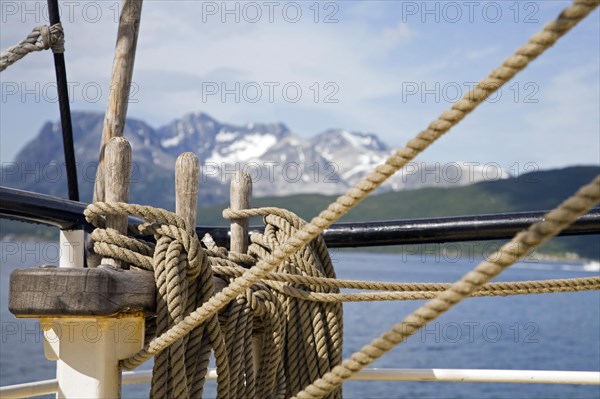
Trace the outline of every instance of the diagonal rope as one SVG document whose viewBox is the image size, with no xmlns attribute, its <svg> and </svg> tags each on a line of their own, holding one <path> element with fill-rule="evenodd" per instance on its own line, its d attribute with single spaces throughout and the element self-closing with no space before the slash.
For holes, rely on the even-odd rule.
<svg viewBox="0 0 600 399">
<path fill-rule="evenodd" d="M 443 290 L 409 291 L 393 291 L 350 293 L 324 293 L 295 287 L 277 282 L 269 282 L 268 286 L 284 295 L 309 301 L 330 303 L 345 302 L 388 301 L 433 299 Z M 491 284 L 487 285 L 470 295 L 474 297 L 503 296 L 573 292 L 600 290 L 600 276 L 578 279 L 571 279 L 578 281 L 561 280 L 557 282 L 552 280 L 539 281 L 534 284 L 520 284 L 520 282 L 510 284 L 511 288 L 505 289 L 489 289 Z M 444 284 L 447 290 L 451 285 Z"/>
<path fill-rule="evenodd" d="M 319 379 L 312 383 L 295 397 L 301 399 L 314 399 L 321 398 L 338 387 L 346 380 L 376 360 L 458 303 L 478 290 L 486 283 L 523 257 L 530 251 L 557 234 L 576 220 L 576 218 L 585 213 L 600 202 L 600 174 L 590 183 L 584 186 L 574 195 L 545 215 L 544 220 L 533 224 L 526 230 L 519 233 L 486 261 L 480 264 L 447 289 L 406 317 L 386 332 Z"/>
<path fill-rule="evenodd" d="M 530 38 L 529 42 L 520 48 L 472 89 L 460 100 L 430 124 L 428 128 L 420 133 L 363 179 L 341 196 L 267 257 L 235 279 L 224 289 L 178 323 L 169 331 L 155 338 L 137 354 L 123 361 L 123 366 L 127 368 L 135 368 L 176 341 L 180 337 L 185 335 L 223 308 L 253 284 L 257 282 L 349 211 L 386 180 L 464 118 L 470 112 L 546 50 L 597 7 L 600 1 L 575 0 L 572 5 L 563 10 L 556 20 L 549 23 L 539 32 Z"/>
</svg>

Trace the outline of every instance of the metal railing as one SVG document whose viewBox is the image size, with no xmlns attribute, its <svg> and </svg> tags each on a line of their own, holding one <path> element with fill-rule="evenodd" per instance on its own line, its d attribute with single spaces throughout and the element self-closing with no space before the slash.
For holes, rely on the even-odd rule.
<svg viewBox="0 0 600 399">
<path fill-rule="evenodd" d="M 483 240 L 510 239 L 518 232 L 526 228 L 533 223 L 543 219 L 546 211 L 537 211 L 454 217 L 332 224 L 323 234 L 327 246 L 333 248 L 436 243 Z M 86 221 L 83 213 L 87 204 L 46 195 L 8 188 L 0 186 L 0 217 L 16 220 L 39 223 L 58 227 L 62 230 L 82 229 L 90 233 L 95 227 Z M 561 232 L 558 236 L 600 234 L 600 208 L 596 208 L 582 216 L 572 225 Z M 217 227 L 197 226 L 196 231 L 200 238 L 208 232 L 217 244 L 223 246 L 229 246 L 229 227 Z M 250 226 L 249 232 L 262 230 L 261 226 Z M 134 218 L 130 218 L 130 223 L 141 222 Z"/>
<path fill-rule="evenodd" d="M 479 382 L 508 383 L 543 384 L 561 384 L 600 385 L 600 372 L 578 371 L 524 370 L 470 369 L 374 369 L 364 369 L 349 379 L 360 381 L 415 381 L 438 382 L 464 382 L 475 383 Z M 23 398 L 55 393 L 58 391 L 58 380 L 54 379 L 0 387 L 0 397 L 8 399 Z M 123 385 L 150 383 L 152 376 L 152 370 L 145 370 L 141 371 L 122 372 L 122 381 Z M 216 380 L 217 376 L 216 369 L 208 369 L 207 379 Z"/>
</svg>

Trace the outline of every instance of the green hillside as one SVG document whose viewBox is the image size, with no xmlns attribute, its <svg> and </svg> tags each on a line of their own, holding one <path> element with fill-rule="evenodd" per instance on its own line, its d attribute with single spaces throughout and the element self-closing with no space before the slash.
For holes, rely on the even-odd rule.
<svg viewBox="0 0 600 399">
<path fill-rule="evenodd" d="M 406 219 L 528 211 L 549 210 L 556 206 L 573 193 L 582 185 L 590 181 L 600 172 L 600 167 L 575 167 L 546 171 L 535 172 L 504 180 L 478 183 L 469 186 L 454 188 L 428 188 L 406 191 L 385 193 L 369 197 L 340 220 L 345 222 L 375 220 Z M 309 195 L 296 195 L 285 197 L 274 197 L 253 199 L 252 206 L 272 206 L 286 208 L 306 219 L 313 217 L 333 200 L 335 196 Z M 567 237 L 556 238 L 542 248 L 547 253 L 559 253 L 574 252 L 589 258 L 600 259 L 600 235 Z M 221 213 L 225 205 L 202 208 L 199 211 L 198 223 L 205 225 L 227 225 L 226 221 L 221 218 Z"/>
<path fill-rule="evenodd" d="M 570 167 L 564 169 L 536 172 L 504 180 L 477 183 L 469 186 L 454 188 L 426 188 L 406 191 L 385 193 L 371 196 L 366 199 L 347 215 L 341 221 L 354 221 L 404 219 L 524 211 L 549 210 L 557 205 L 600 172 L 600 167 Z M 311 194 L 303 194 L 294 196 L 257 198 L 252 201 L 253 206 L 271 206 L 287 208 L 305 218 L 311 218 L 337 197 Z M 221 217 L 221 211 L 227 205 L 219 205 L 199 209 L 199 223 L 210 225 L 225 224 Z"/>
</svg>

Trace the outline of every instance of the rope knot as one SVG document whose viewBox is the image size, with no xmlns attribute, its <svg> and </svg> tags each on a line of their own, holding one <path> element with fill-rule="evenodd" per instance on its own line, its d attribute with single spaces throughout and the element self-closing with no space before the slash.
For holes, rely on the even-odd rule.
<svg viewBox="0 0 600 399">
<path fill-rule="evenodd" d="M 157 298 L 156 317 L 146 318 L 147 331 L 154 331 L 156 336 L 177 334 L 171 330 L 177 323 L 181 323 L 214 294 L 213 276 L 206 252 L 201 246 L 193 227 L 187 225 L 183 219 L 175 214 L 162 209 L 132 204 L 96 202 L 88 206 L 84 212 L 87 221 L 97 227 L 92 234 L 94 252 L 104 257 L 110 257 L 153 272 L 156 284 Z M 204 323 L 177 337 L 170 346 L 156 354 L 151 391 L 154 397 L 201 397 L 204 374 L 195 370 L 208 362 L 210 351 L 206 351 L 206 347 L 212 347 L 216 354 L 220 398 L 228 390 L 229 382 L 227 353 L 217 314 L 213 312 Z M 130 224 L 128 230 L 133 237 L 122 235 L 113 230 L 105 228 L 107 216 L 133 216 L 143 219 L 142 223 Z M 125 369 L 137 366 L 137 357 L 122 362 Z M 155 246 L 135 236 L 153 236 L 156 241 Z"/>
<path fill-rule="evenodd" d="M 44 25 L 39 27 L 39 36 L 41 39 L 40 43 L 40 47 L 44 50 L 49 49 L 52 43 L 52 38 L 50 34 L 50 30 L 48 26 Z"/>
<path fill-rule="evenodd" d="M 52 49 L 53 53 L 64 53 L 64 32 L 62 24 L 58 23 L 51 26 L 40 26 L 36 27 L 30 32 L 26 38 L 16 45 L 9 48 L 0 54 L 0 71 L 4 70 L 9 66 L 30 53 L 43 50 Z"/>
<path fill-rule="evenodd" d="M 92 234 L 92 238 L 95 242 L 93 248 L 97 254 L 125 262 L 146 270 L 155 270 L 157 263 L 167 258 L 167 252 L 174 254 L 181 258 L 179 262 L 185 266 L 186 278 L 196 278 L 200 272 L 201 267 L 207 260 L 205 252 L 201 249 L 199 241 L 194 229 L 186 224 L 184 220 L 175 214 L 162 209 L 125 203 L 113 203 L 97 202 L 88 206 L 84 212 L 87 221 L 97 227 Z M 144 223 L 129 226 L 129 230 L 132 235 L 145 236 L 152 235 L 156 240 L 156 246 L 141 240 L 118 234 L 115 230 L 105 229 L 105 219 L 107 215 L 118 216 L 134 216 L 144 219 Z"/>
<path fill-rule="evenodd" d="M 53 53 L 64 53 L 64 31 L 60 22 L 51 26 L 46 26 L 46 25 L 35 28 L 32 33 L 27 39 L 32 39 L 35 37 L 34 43 L 38 49 L 43 50 L 52 49 Z M 36 38 L 34 32 L 39 32 Z"/>
<path fill-rule="evenodd" d="M 53 53 L 64 53 L 65 48 L 64 47 L 65 40 L 64 39 L 64 31 L 61 23 L 57 23 L 49 27 L 46 36 L 42 36 L 47 48 L 51 48 Z"/>
</svg>

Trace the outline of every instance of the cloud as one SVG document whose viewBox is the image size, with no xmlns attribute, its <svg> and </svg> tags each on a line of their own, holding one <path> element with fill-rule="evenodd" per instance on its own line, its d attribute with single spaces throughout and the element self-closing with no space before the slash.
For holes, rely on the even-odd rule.
<svg viewBox="0 0 600 399">
<path fill-rule="evenodd" d="M 405 101 L 407 82 L 426 88 L 477 81 L 511 51 L 514 43 L 522 43 L 537 26 L 514 23 L 509 16 L 498 24 L 472 23 L 423 23 L 415 17 L 404 23 L 399 2 L 358 2 L 321 3 L 317 14 L 313 2 L 299 2 L 303 17 L 291 23 L 293 8 L 283 12 L 283 2 L 271 14 L 263 7 L 259 21 L 249 22 L 253 17 L 247 3 L 229 1 L 225 7 L 239 7 L 232 15 L 222 8 L 223 2 L 151 1 L 144 4 L 133 80 L 137 88 L 128 114 L 159 125 L 188 112 L 205 111 L 222 120 L 234 123 L 280 120 L 302 134 L 312 134 L 333 127 L 376 132 L 391 145 L 401 145 L 438 114 L 451 106 L 451 101 L 418 94 Z M 568 128 L 568 120 L 592 116 L 585 130 L 589 131 L 598 125 L 593 91 L 598 91 L 598 80 L 588 78 L 594 71 L 577 72 L 572 76 L 572 68 L 564 63 L 557 67 L 562 77 L 553 82 L 558 100 L 545 91 L 543 104 L 536 107 L 520 107 L 511 102 L 486 105 L 459 128 L 461 137 L 477 140 L 483 127 L 501 137 L 517 129 L 517 121 L 526 123 L 528 130 L 557 132 Z M 104 111 L 109 90 L 117 23 L 114 2 L 91 2 L 101 6 L 100 18 L 92 18 L 91 10 L 83 14 L 84 3 L 63 18 L 67 39 L 67 69 L 69 80 L 80 84 L 71 108 Z M 17 100 L 15 95 L 2 105 L 2 156 L 11 156 L 24 141 L 34 135 L 45 120 L 58 118 L 57 104 L 34 104 Z M 569 43 L 551 51 L 558 57 L 537 61 L 537 73 L 520 75 L 517 79 L 521 84 L 529 80 L 545 81 L 548 73 L 543 66 L 587 49 L 582 61 L 597 71 L 598 23 L 591 18 L 564 40 Z M 35 81 L 54 82 L 50 54 L 32 54 L 2 74 L 2 80 L 31 86 Z M 3 49 L 22 39 L 37 22 L 16 15 L 1 24 L 0 44 Z M 226 95 L 222 102 L 221 92 L 207 98 L 202 85 L 207 83 L 225 84 L 224 89 L 238 91 L 260 86 L 264 92 L 261 101 L 236 100 L 235 95 Z M 82 86 L 96 82 L 103 90 L 103 97 L 95 102 L 84 100 Z M 296 103 L 283 97 L 282 88 L 291 82 L 302 88 L 302 96 Z M 554 7 L 540 7 L 536 17 L 542 22 L 556 15 Z M 457 151 L 457 158 L 469 159 L 465 143 L 456 146 L 445 141 L 449 150 Z M 268 82 L 278 82 L 274 101 L 268 101 Z M 563 155 L 560 162 L 574 162 L 578 157 Z M 498 147 L 478 155 L 496 156 Z M 8 131 L 23 132 L 14 138 L 5 136 Z M 338 22 L 324 24 L 325 17 Z M 435 149 L 432 154 L 446 157 Z M 32 109 L 36 109 L 35 119 L 31 117 Z M 338 102 L 325 102 L 326 97 Z M 216 5 L 218 10 L 207 8 Z"/>
<path fill-rule="evenodd" d="M 415 32 L 405 23 L 400 22 L 396 24 L 398 25 L 383 30 L 382 37 L 384 41 L 384 45 L 387 47 L 393 48 L 415 37 Z"/>
<path fill-rule="evenodd" d="M 533 132 L 537 140 L 547 142 L 549 149 L 543 158 L 545 163 L 559 165 L 571 158 L 573 154 L 577 154 L 577 161 L 584 163 L 600 163 L 600 100 L 598 72 L 598 64 L 589 63 L 559 73 L 550 79 L 547 85 L 540 92 L 540 102 L 542 106 L 525 116 L 525 130 Z"/>
</svg>

